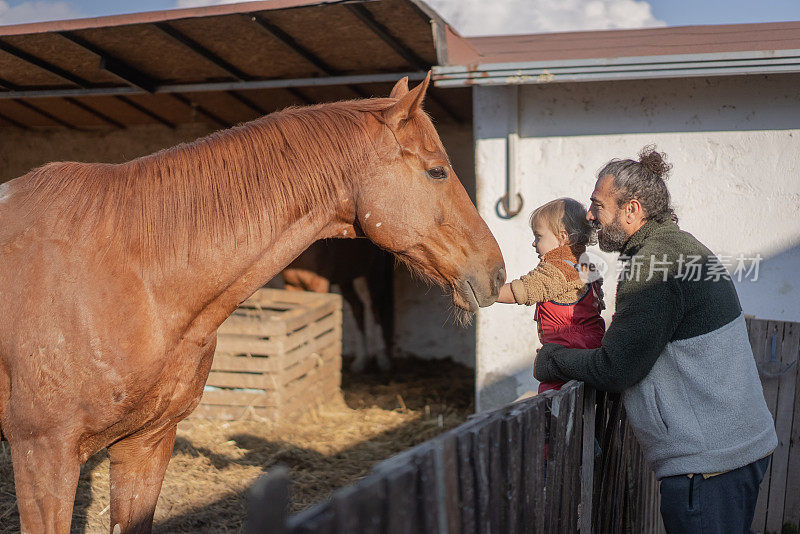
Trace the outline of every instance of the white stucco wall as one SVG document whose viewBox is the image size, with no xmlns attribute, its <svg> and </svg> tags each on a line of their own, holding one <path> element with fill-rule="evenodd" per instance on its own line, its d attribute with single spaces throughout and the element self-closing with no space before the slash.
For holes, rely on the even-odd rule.
<svg viewBox="0 0 800 534">
<path fill-rule="evenodd" d="M 645 144 L 656 143 L 675 166 L 668 183 L 682 228 L 690 232 L 721 256 L 762 256 L 757 281 L 736 282 L 744 312 L 763 318 L 800 321 L 800 158 L 800 75 L 781 75 L 539 85 L 474 88 L 474 112 L 478 208 L 502 246 L 510 279 L 530 270 L 537 263 L 527 219 L 532 209 L 553 198 L 569 195 L 587 204 L 598 170 L 611 158 L 634 157 Z M 477 323 L 478 410 L 500 405 L 536 385 L 532 375 L 532 358 L 539 345 L 530 307 L 497 305 L 479 312 Z M 513 122 L 513 95 L 519 89 L 519 147 L 520 189 L 526 203 L 522 214 L 506 222 L 495 214 L 495 203 L 505 190 L 506 137 Z M 607 321 L 613 311 L 614 282 L 612 273 L 604 285 L 609 305 Z M 616 258 L 607 256 L 613 267 Z"/>
</svg>

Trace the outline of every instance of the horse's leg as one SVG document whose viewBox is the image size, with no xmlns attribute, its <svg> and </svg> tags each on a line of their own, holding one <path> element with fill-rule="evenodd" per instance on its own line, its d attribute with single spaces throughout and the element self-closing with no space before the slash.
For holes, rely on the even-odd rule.
<svg viewBox="0 0 800 534">
<path fill-rule="evenodd" d="M 20 518 L 21 532 L 31 534 L 69 534 L 75 496 L 80 472 L 80 463 L 76 448 L 73 443 L 62 436 L 43 436 L 33 439 L 10 441 L 17 501 Z"/>
<path fill-rule="evenodd" d="M 147 433 L 126 438 L 109 447 L 111 495 L 111 530 L 113 534 L 150 533 L 154 514 L 164 475 L 171 456 L 175 439 L 176 425 L 155 435 Z"/>
<path fill-rule="evenodd" d="M 386 352 L 387 348 L 384 340 L 384 336 L 382 328 L 377 318 L 377 310 L 374 305 L 373 295 L 371 293 L 369 282 L 366 276 L 360 277 L 353 281 L 353 285 L 357 294 L 363 305 L 363 333 L 368 357 L 374 357 L 380 370 L 385 372 L 390 370 L 390 363 Z"/>
<path fill-rule="evenodd" d="M 351 371 L 358 373 L 363 372 L 366 366 L 368 355 L 365 344 L 364 320 L 365 314 L 364 306 L 358 292 L 355 287 L 355 280 L 343 281 L 341 285 L 341 291 L 343 299 L 347 301 L 351 308 L 356 328 L 354 339 L 355 347 L 355 358 L 350 367 Z"/>
</svg>

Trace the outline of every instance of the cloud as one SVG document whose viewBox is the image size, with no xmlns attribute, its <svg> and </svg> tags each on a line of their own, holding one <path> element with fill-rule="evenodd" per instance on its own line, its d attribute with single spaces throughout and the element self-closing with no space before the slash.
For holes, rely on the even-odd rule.
<svg viewBox="0 0 800 534">
<path fill-rule="evenodd" d="M 614 29 L 665 26 L 665 22 L 658 19 L 653 15 L 650 4 L 643 0 L 432 0 L 424 0 L 460 33 L 468 36 L 553 32 L 564 31 Z M 177 0 L 175 7 L 196 7 L 232 3 L 238 0 Z"/>
<path fill-rule="evenodd" d="M 64 1 L 29 1 L 13 6 L 4 0 L 0 0 L 0 25 L 5 25 L 67 19 L 78 18 L 83 15 L 69 3 Z"/>
<path fill-rule="evenodd" d="M 667 24 L 654 16 L 648 2 L 641 0 L 506 0 L 490 2 L 483 0 L 427 0 L 428 4 L 433 8 L 460 33 L 467 36 L 536 33 L 583 30 L 617 29 L 662 26 Z"/>
</svg>

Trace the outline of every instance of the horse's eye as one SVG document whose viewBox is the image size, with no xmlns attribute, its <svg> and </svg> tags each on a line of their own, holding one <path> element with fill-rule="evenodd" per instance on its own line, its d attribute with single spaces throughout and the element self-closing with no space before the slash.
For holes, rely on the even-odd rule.
<svg viewBox="0 0 800 534">
<path fill-rule="evenodd" d="M 446 179 L 448 175 L 447 171 L 444 167 L 438 166 L 428 170 L 427 173 L 430 177 L 434 179 L 441 180 Z"/>
</svg>

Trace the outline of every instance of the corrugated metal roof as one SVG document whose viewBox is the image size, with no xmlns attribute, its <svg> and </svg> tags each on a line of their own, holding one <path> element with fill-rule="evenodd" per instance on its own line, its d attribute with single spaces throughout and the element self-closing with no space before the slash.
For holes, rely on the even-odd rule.
<svg viewBox="0 0 800 534">
<path fill-rule="evenodd" d="M 451 51 L 447 64 L 436 68 L 437 84 L 443 86 L 519 83 L 548 83 L 562 81 L 665 77 L 704 76 L 782 72 L 800 72 L 800 22 L 655 28 L 631 30 L 615 30 L 469 38 L 462 44 L 457 35 L 448 35 L 448 47 Z"/>
<path fill-rule="evenodd" d="M 139 122 L 161 122 L 165 124 L 192 121 L 199 117 L 225 126 L 292 104 L 307 104 L 325 100 L 387 94 L 393 83 L 405 75 L 419 80 L 438 60 L 434 36 L 445 24 L 425 5 L 415 0 L 276 0 L 0 27 L 0 125 L 31 127 L 60 125 L 77 127 L 100 126 L 118 127 Z M 467 117 L 434 95 L 431 107 L 460 121 Z"/>
</svg>

